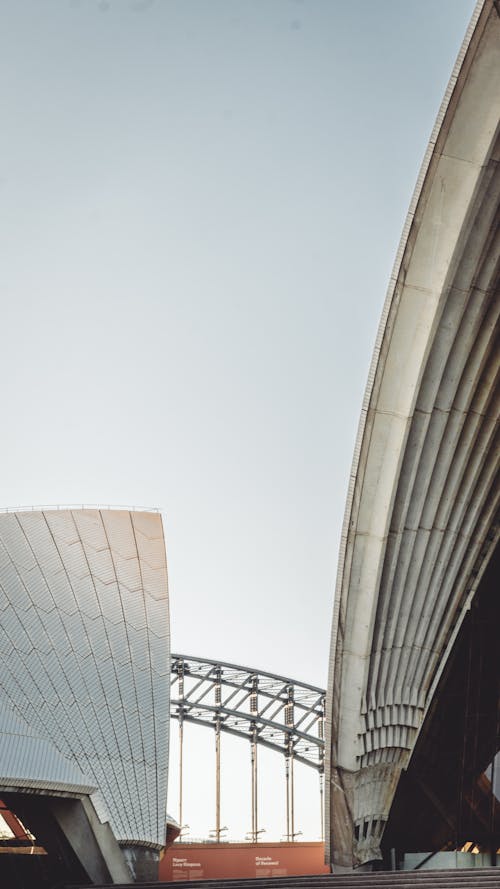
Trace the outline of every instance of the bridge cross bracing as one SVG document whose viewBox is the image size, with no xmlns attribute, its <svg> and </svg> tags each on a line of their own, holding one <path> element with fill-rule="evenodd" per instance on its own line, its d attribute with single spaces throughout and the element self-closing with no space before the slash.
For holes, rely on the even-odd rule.
<svg viewBox="0 0 500 889">
<path fill-rule="evenodd" d="M 323 803 L 325 690 L 293 679 L 233 664 L 172 653 L 171 664 L 171 717 L 179 722 L 180 757 L 179 818 L 182 827 L 183 723 L 188 722 L 212 728 L 215 732 L 216 754 L 216 816 L 215 839 L 220 840 L 222 831 L 220 824 L 220 733 L 224 732 L 246 739 L 250 744 L 252 785 L 251 838 L 256 841 L 260 833 L 258 825 L 258 770 L 257 747 L 263 746 L 282 754 L 285 762 L 286 810 L 287 814 L 286 837 L 292 840 L 296 837 L 294 823 L 294 762 L 314 768 L 319 774 L 320 789 L 321 833 L 323 837 Z"/>
</svg>

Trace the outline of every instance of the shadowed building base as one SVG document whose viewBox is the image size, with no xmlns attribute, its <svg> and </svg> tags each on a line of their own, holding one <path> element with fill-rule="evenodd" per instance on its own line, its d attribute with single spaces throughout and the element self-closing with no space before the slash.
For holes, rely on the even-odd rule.
<svg viewBox="0 0 500 889">
<path fill-rule="evenodd" d="M 57 797 L 40 794 L 6 793 L 2 791 L 2 799 L 35 837 L 38 845 L 43 847 L 48 854 L 40 865 L 51 875 L 50 886 L 54 880 L 92 884 L 99 883 L 133 883 L 132 876 L 123 854 L 109 825 L 100 822 L 89 798 L 76 799 L 67 797 Z M 0 885 L 5 885 L 2 879 L 2 863 L 0 859 Z M 23 881 L 20 885 L 32 885 Z M 33 886 L 43 885 L 35 882 Z"/>
<path fill-rule="evenodd" d="M 127 865 L 133 876 L 134 881 L 138 882 L 145 881 L 154 881 L 158 880 L 159 859 L 159 852 L 153 849 L 137 845 L 121 846 Z"/>
</svg>

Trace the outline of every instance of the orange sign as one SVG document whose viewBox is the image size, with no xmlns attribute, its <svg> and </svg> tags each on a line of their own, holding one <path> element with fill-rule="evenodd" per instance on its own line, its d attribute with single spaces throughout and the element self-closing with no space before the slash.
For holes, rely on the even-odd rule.
<svg viewBox="0 0 500 889">
<path fill-rule="evenodd" d="M 159 880 L 178 882 L 196 879 L 248 878 L 329 873 L 329 868 L 324 863 L 324 844 L 299 842 L 293 843 L 260 843 L 256 844 L 244 843 L 175 843 L 165 853 L 159 868 Z"/>
</svg>

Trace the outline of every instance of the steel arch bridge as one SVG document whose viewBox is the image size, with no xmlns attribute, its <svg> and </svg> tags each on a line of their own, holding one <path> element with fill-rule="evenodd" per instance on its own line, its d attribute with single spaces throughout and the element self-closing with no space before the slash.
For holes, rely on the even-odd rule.
<svg viewBox="0 0 500 889">
<path fill-rule="evenodd" d="M 321 834 L 323 839 L 323 822 L 325 690 L 293 679 L 238 665 L 181 654 L 171 654 L 171 717 L 179 722 L 179 766 L 180 770 L 179 803 L 179 819 L 182 827 L 183 750 L 183 723 L 187 722 L 211 728 L 215 734 L 216 766 L 216 815 L 215 840 L 221 839 L 220 812 L 220 734 L 224 732 L 246 739 L 250 743 L 252 776 L 252 840 L 257 841 L 259 835 L 257 782 L 258 774 L 257 747 L 261 745 L 282 754 L 285 762 L 286 802 L 287 820 L 286 831 L 287 839 L 292 840 L 296 837 L 294 826 L 294 763 L 298 762 L 314 769 L 319 773 L 320 788 Z"/>
</svg>

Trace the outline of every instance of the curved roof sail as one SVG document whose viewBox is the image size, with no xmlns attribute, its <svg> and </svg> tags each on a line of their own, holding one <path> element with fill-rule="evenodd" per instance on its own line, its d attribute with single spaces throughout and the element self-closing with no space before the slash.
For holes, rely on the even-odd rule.
<svg viewBox="0 0 500 889">
<path fill-rule="evenodd" d="M 170 666 L 167 569 L 161 516 L 156 513 L 90 509 L 49 509 L 0 514 L 0 658 L 4 707 L 0 712 L 0 746 L 9 745 L 9 726 L 15 722 L 18 742 L 16 750 L 10 745 L 10 759 L 1 758 L 0 786 L 8 785 L 16 770 L 22 786 L 48 792 L 59 786 L 78 793 L 92 791 L 92 800 L 101 820 L 109 822 L 117 840 L 160 847 L 165 841 Z"/>
<path fill-rule="evenodd" d="M 500 402 L 498 320 L 500 301 L 498 292 L 500 171 L 500 16 L 493 0 L 482 0 L 476 7 L 432 136 L 410 208 L 382 316 L 365 397 L 351 475 L 341 543 L 332 632 L 327 703 L 327 834 L 332 862 L 345 868 L 380 857 L 380 842 L 401 771 L 406 766 L 438 680 L 464 616 L 498 539 L 498 421 Z"/>
</svg>

